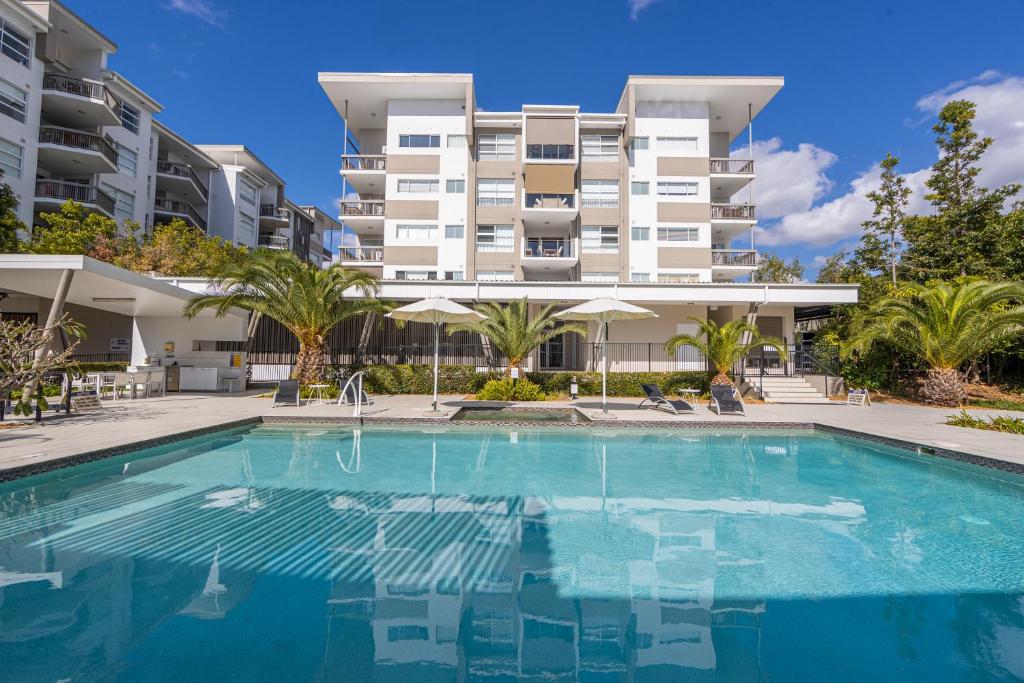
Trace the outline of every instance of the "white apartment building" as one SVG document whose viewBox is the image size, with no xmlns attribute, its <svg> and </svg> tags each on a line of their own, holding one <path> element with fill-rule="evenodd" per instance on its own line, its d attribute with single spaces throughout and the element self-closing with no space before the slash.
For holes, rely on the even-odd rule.
<svg viewBox="0 0 1024 683">
<path fill-rule="evenodd" d="M 329 237 L 327 233 L 332 232 L 340 232 L 343 228 L 342 224 L 317 206 L 306 205 L 299 207 L 314 221 L 310 235 L 309 257 L 311 262 L 317 263 L 315 258 L 319 253 L 319 264 L 323 266 L 329 264 L 335 255 L 328 249 Z"/>
<path fill-rule="evenodd" d="M 691 317 L 725 322 L 745 315 L 768 333 L 793 340 L 795 307 L 856 302 L 856 286 L 764 285 L 736 282 L 757 267 L 754 235 L 756 212 L 750 185 L 756 171 L 748 149 L 752 121 L 783 87 L 782 77 L 630 76 L 613 111 L 588 113 L 575 106 L 525 105 L 517 112 L 478 111 L 472 74 L 320 73 L 319 82 L 341 117 L 343 141 L 341 221 L 356 235 L 357 245 L 342 251 L 342 263 L 370 271 L 382 278 L 382 296 L 393 301 L 440 295 L 465 301 L 521 299 L 566 306 L 600 296 L 612 296 L 648 307 L 660 316 L 643 322 L 613 323 L 608 330 L 610 342 L 664 342 L 670 335 L 696 329 Z M 542 369 L 575 369 L 567 340 L 556 340 L 533 361 Z M 660 369 L 684 369 L 667 360 Z M 599 337 L 594 324 L 588 340 Z"/>
</svg>

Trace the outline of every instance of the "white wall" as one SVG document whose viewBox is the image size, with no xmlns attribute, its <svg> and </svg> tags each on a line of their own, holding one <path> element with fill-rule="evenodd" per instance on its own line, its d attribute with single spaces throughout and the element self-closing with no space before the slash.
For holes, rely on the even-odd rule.
<svg viewBox="0 0 1024 683">
<path fill-rule="evenodd" d="M 116 96 L 124 100 L 140 112 L 139 132 L 135 133 L 122 126 L 106 126 L 102 131 L 117 143 L 129 149 L 137 154 L 137 165 L 135 177 L 123 172 L 102 174 L 98 174 L 98 184 L 111 186 L 134 195 L 134 210 L 132 219 L 148 230 L 152 224 L 153 190 L 153 181 L 152 177 L 155 172 L 156 140 L 153 140 L 151 153 L 151 140 L 154 136 L 152 128 L 152 111 L 128 91 L 114 85 L 111 81 L 107 81 L 107 85 Z M 121 221 L 119 217 L 118 222 L 120 227 Z"/>
<path fill-rule="evenodd" d="M 257 206 L 252 206 L 238 200 L 238 177 L 246 173 L 243 166 L 223 165 L 210 173 L 209 197 L 209 233 L 238 245 L 254 247 L 259 231 L 259 184 L 250 175 L 246 180 L 257 187 Z M 253 227 L 252 232 L 245 231 L 238 220 L 241 212 L 253 218 Z"/>
<path fill-rule="evenodd" d="M 208 367 L 228 367 L 230 360 L 230 352 L 192 352 L 193 340 L 244 341 L 247 337 L 247 320 L 228 315 L 223 318 L 203 317 L 187 320 L 179 316 L 169 317 L 134 317 L 132 327 L 132 365 L 143 365 L 147 356 L 153 361 L 160 359 L 165 366 L 175 361 L 179 364 L 193 364 Z M 172 341 L 175 346 L 173 353 L 164 352 L 164 344 Z"/>
</svg>

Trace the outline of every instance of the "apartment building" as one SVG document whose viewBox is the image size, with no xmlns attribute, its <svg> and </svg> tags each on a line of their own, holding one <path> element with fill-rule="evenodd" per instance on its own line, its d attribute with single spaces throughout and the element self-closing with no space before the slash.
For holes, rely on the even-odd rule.
<svg viewBox="0 0 1024 683">
<path fill-rule="evenodd" d="M 310 233 L 309 250 L 309 260 L 314 263 L 318 263 L 322 266 L 329 264 L 335 256 L 328 247 L 330 237 L 328 233 L 339 232 L 343 229 L 342 224 L 317 206 L 307 205 L 299 207 L 312 221 L 312 228 Z"/>
<path fill-rule="evenodd" d="M 784 86 L 782 77 L 629 76 L 613 111 L 591 113 L 566 105 L 525 105 L 515 111 L 478 110 L 472 74 L 320 73 L 318 81 L 342 119 L 341 220 L 357 240 L 340 255 L 344 264 L 365 269 L 381 277 L 383 295 L 395 301 L 437 294 L 467 301 L 521 298 L 564 306 L 600 296 L 612 296 L 644 305 L 660 315 L 656 320 L 611 325 L 609 340 L 662 342 L 675 333 L 695 330 L 692 317 L 724 322 L 744 315 L 768 332 L 792 339 L 794 307 L 856 301 L 856 287 L 757 285 L 741 281 L 756 268 L 756 208 L 751 187 L 756 168 L 749 154 L 752 121 Z M 568 339 L 563 349 L 542 349 L 536 362 L 541 368 L 574 368 Z M 666 359 L 663 370 L 678 365 Z M 588 340 L 598 338 L 594 325 Z"/>
</svg>

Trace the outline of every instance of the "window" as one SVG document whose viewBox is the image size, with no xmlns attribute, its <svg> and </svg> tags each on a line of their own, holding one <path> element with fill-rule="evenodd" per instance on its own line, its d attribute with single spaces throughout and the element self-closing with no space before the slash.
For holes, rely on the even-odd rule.
<svg viewBox="0 0 1024 683">
<path fill-rule="evenodd" d="M 477 206 L 512 206 L 514 203 L 515 192 L 513 179 L 492 179 L 482 178 L 477 180 Z"/>
<path fill-rule="evenodd" d="M 436 226 L 429 224 L 398 224 L 396 227 L 396 239 L 403 240 L 430 240 L 434 239 L 436 232 Z"/>
<path fill-rule="evenodd" d="M 403 148 L 440 148 L 440 136 L 431 134 L 403 134 L 399 136 L 399 146 Z"/>
<path fill-rule="evenodd" d="M 574 159 L 574 145 L 568 144 L 555 144 L 531 144 L 527 146 L 527 159 Z"/>
<path fill-rule="evenodd" d="M 649 138 L 645 137 L 635 137 L 631 139 L 630 144 L 631 151 L 648 150 L 649 146 Z"/>
<path fill-rule="evenodd" d="M 650 183 L 646 181 L 633 181 L 631 184 L 631 195 L 636 196 L 649 195 L 650 191 Z"/>
<path fill-rule="evenodd" d="M 618 230 L 618 226 L 582 226 L 581 230 L 582 240 L 582 249 L 584 253 L 614 253 L 618 251 L 619 241 Z"/>
<path fill-rule="evenodd" d="M 657 137 L 658 152 L 663 153 L 673 153 L 694 151 L 698 150 L 697 137 Z"/>
<path fill-rule="evenodd" d="M 509 281 L 513 280 L 513 273 L 510 271 L 500 271 L 487 270 L 483 271 L 477 271 L 477 281 Z"/>
<path fill-rule="evenodd" d="M 445 271 L 444 275 L 444 279 L 448 281 L 464 281 L 464 271 Z"/>
<path fill-rule="evenodd" d="M 693 227 L 659 227 L 657 230 L 657 240 L 660 242 L 695 242 L 699 240 L 699 228 Z"/>
<path fill-rule="evenodd" d="M 650 283 L 650 273 L 644 272 L 632 272 L 631 275 L 631 281 L 635 283 Z"/>
<path fill-rule="evenodd" d="M 619 206 L 618 185 L 618 180 L 582 180 L 582 206 L 585 208 L 615 208 Z"/>
<path fill-rule="evenodd" d="M 0 138 L 0 168 L 5 176 L 9 177 L 18 178 L 22 177 L 22 167 L 23 147 L 17 144 L 4 139 Z"/>
<path fill-rule="evenodd" d="M 695 196 L 698 192 L 698 182 L 658 181 L 657 186 L 657 192 L 659 196 Z"/>
<path fill-rule="evenodd" d="M 243 232 L 252 235 L 255 230 L 255 222 L 253 218 L 247 215 L 240 213 L 238 222 L 239 226 Z"/>
<path fill-rule="evenodd" d="M 17 62 L 25 66 L 29 65 L 31 50 L 30 38 L 17 29 L 11 26 L 9 22 L 0 17 L 0 52 Z"/>
<path fill-rule="evenodd" d="M 515 134 L 479 134 L 477 144 L 478 160 L 513 160 L 515 156 Z"/>
<path fill-rule="evenodd" d="M 136 134 L 139 132 L 140 120 L 140 111 L 129 105 L 123 101 L 120 102 L 121 114 L 121 122 L 123 127 Z"/>
<path fill-rule="evenodd" d="M 20 122 L 25 122 L 26 118 L 26 114 L 27 92 L 0 78 L 0 113 L 1 113 Z"/>
<path fill-rule="evenodd" d="M 513 252 L 513 225 L 478 225 L 476 237 L 477 251 L 486 252 Z"/>
<path fill-rule="evenodd" d="M 633 226 L 631 229 L 631 240 L 636 241 L 648 241 L 650 238 L 650 227 L 641 227 Z"/>
<path fill-rule="evenodd" d="M 657 279 L 658 283 L 671 283 L 675 284 L 688 283 L 696 283 L 700 282 L 700 277 L 699 273 L 688 272 L 686 273 L 663 273 L 658 275 Z"/>
<path fill-rule="evenodd" d="M 582 155 L 584 159 L 599 160 L 609 160 L 614 161 L 618 159 L 619 148 L 617 135 L 582 135 L 581 142 Z"/>
<path fill-rule="evenodd" d="M 256 205 L 257 192 L 256 187 L 243 178 L 239 177 L 238 182 L 238 196 L 240 200 L 252 206 Z"/>
<path fill-rule="evenodd" d="M 113 186 L 104 183 L 101 188 L 115 200 L 115 207 L 114 216 L 117 221 L 120 222 L 126 219 L 130 220 L 134 218 L 134 207 L 135 195 L 131 193 L 120 190 Z"/>
<path fill-rule="evenodd" d="M 137 176 L 137 153 L 117 143 L 117 163 L 119 171 L 133 178 Z"/>
<path fill-rule="evenodd" d="M 605 282 L 618 282 L 618 274 L 615 272 L 583 272 L 581 276 L 581 281 L 584 282 L 598 283 Z"/>
<path fill-rule="evenodd" d="M 398 179 L 397 184 L 397 192 L 402 193 L 437 193 L 439 188 L 439 181 L 436 179 Z"/>
<path fill-rule="evenodd" d="M 456 194 L 465 194 L 465 180 L 446 180 L 446 192 Z"/>
<path fill-rule="evenodd" d="M 395 274 L 395 279 L 402 280 L 437 280 L 437 273 L 434 271 L 422 271 L 398 270 Z"/>
<path fill-rule="evenodd" d="M 467 147 L 467 139 L 465 135 L 459 134 L 449 134 L 447 137 L 447 148 L 456 148 L 461 149 Z"/>
<path fill-rule="evenodd" d="M 464 225 L 445 225 L 445 239 L 464 239 Z"/>
</svg>

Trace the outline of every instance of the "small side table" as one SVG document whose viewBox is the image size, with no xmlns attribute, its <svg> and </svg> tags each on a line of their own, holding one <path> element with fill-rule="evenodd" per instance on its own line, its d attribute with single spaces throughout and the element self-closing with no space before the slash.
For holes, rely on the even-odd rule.
<svg viewBox="0 0 1024 683">
<path fill-rule="evenodd" d="M 679 388 L 675 390 L 677 394 L 682 397 L 691 396 L 693 400 L 689 401 L 694 406 L 694 414 L 700 413 L 700 408 L 698 398 L 701 392 L 697 389 Z"/>
<path fill-rule="evenodd" d="M 324 397 L 324 390 L 329 388 L 332 385 L 326 384 L 311 384 L 306 386 L 310 391 L 310 396 L 307 400 L 307 405 L 312 403 L 315 396 L 317 405 L 322 405 Z"/>
</svg>

